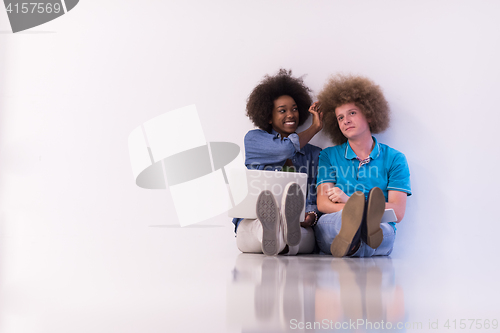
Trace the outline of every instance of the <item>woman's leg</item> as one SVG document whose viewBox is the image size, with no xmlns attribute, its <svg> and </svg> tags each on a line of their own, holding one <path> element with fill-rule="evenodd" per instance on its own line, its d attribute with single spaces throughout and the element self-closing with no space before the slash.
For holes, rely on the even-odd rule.
<svg viewBox="0 0 500 333">
<path fill-rule="evenodd" d="M 242 252 L 247 253 L 263 253 L 262 248 L 262 238 L 263 232 L 262 223 L 257 219 L 245 219 L 240 222 L 237 230 L 236 239 L 238 249 Z M 280 232 L 278 236 L 279 244 L 279 253 L 285 248 L 285 244 L 282 238 L 282 232 Z"/>
<path fill-rule="evenodd" d="M 248 253 L 262 253 L 262 225 L 258 219 L 245 219 L 240 222 L 237 231 L 236 239 L 238 248 L 241 252 Z M 298 253 L 304 254 L 313 253 L 315 242 L 314 232 L 312 228 L 300 228 L 302 234 L 300 244 L 296 246 L 289 247 L 288 255 L 295 255 Z M 283 241 L 280 246 L 280 253 L 285 248 L 285 244 Z"/>
<path fill-rule="evenodd" d="M 314 250 L 315 242 L 315 238 L 313 229 L 310 227 L 306 228 L 300 227 L 301 235 L 301 239 L 299 245 L 293 246 L 289 246 L 289 249 L 286 255 L 307 254 L 312 253 Z"/>
<path fill-rule="evenodd" d="M 304 254 L 308 254 L 313 252 L 314 251 L 315 241 L 314 230 L 310 227 L 306 228 L 300 227 L 301 233 L 301 241 L 300 241 L 298 253 Z"/>
</svg>

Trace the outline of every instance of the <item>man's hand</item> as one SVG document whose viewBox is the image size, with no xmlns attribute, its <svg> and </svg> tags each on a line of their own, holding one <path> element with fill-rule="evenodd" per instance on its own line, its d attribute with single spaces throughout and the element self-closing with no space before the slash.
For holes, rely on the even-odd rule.
<svg viewBox="0 0 500 333">
<path fill-rule="evenodd" d="M 346 203 L 349 198 L 340 188 L 336 187 L 333 187 L 329 189 L 328 188 L 326 193 L 330 201 L 332 201 L 334 203 Z"/>
</svg>

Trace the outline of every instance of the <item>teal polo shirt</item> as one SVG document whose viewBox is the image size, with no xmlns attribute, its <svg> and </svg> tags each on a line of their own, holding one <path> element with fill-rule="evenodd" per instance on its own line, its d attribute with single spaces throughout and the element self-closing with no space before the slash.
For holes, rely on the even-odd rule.
<svg viewBox="0 0 500 333">
<path fill-rule="evenodd" d="M 383 192 L 387 203 L 388 199 L 388 191 L 391 190 L 404 192 L 411 196 L 410 175 L 408 164 L 404 154 L 384 144 L 379 144 L 375 137 L 372 137 L 375 143 L 374 147 L 369 156 L 371 159 L 368 163 L 361 165 L 354 152 L 348 142 L 335 146 L 324 149 L 320 154 L 318 168 L 317 185 L 324 183 L 333 183 L 343 191 L 346 195 L 350 196 L 357 191 L 361 191 L 367 196 L 368 192 L 374 187 L 379 187 Z"/>
</svg>

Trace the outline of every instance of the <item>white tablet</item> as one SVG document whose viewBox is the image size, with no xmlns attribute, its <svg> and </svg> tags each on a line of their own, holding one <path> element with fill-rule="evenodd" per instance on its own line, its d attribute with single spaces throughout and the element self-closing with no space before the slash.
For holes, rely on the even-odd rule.
<svg viewBox="0 0 500 333">
<path fill-rule="evenodd" d="M 397 218 L 393 209 L 385 209 L 385 211 L 382 217 L 381 223 L 382 222 L 397 222 Z"/>
<path fill-rule="evenodd" d="M 304 202 L 306 201 L 307 185 L 307 174 L 295 172 L 267 171 L 257 170 L 232 169 L 228 171 L 227 175 L 229 181 L 231 194 L 235 202 L 241 202 L 228 210 L 228 217 L 255 219 L 257 218 L 256 211 L 257 198 L 262 191 L 268 190 L 274 194 L 279 206 L 280 205 L 284 189 L 288 183 L 293 182 L 297 183 L 300 187 L 304 195 Z M 300 221 L 303 221 L 305 214 L 305 204 L 300 217 Z"/>
</svg>

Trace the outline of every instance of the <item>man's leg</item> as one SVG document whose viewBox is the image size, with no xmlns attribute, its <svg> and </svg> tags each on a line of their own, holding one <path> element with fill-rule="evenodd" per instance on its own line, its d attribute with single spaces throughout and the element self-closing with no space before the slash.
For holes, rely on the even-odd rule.
<svg viewBox="0 0 500 333">
<path fill-rule="evenodd" d="M 331 245 L 331 252 L 334 257 L 342 257 L 354 253 L 357 248 L 359 247 L 361 234 L 361 228 L 364 217 L 365 207 L 365 197 L 363 193 L 358 191 L 351 195 L 345 204 L 342 213 L 342 219 L 341 228 L 338 235 L 334 239 Z"/>
<path fill-rule="evenodd" d="M 379 247 L 376 249 L 373 255 L 376 256 L 382 255 L 385 256 L 389 255 L 392 253 L 396 235 L 396 232 L 393 226 L 387 223 L 381 223 L 380 226 L 383 232 L 383 240 Z"/>
<path fill-rule="evenodd" d="M 368 195 L 368 199 L 366 205 L 365 214 L 363 224 L 362 240 L 360 248 L 352 255 L 356 257 L 368 257 L 380 255 L 388 255 L 391 253 L 395 238 L 395 231 L 393 227 L 387 223 L 382 223 L 380 222 L 385 210 L 385 199 L 382 190 L 376 186 L 375 188 L 371 189 Z"/>
<path fill-rule="evenodd" d="M 395 231 L 391 224 L 385 223 L 379 224 L 383 234 L 383 239 L 381 244 L 375 249 L 368 246 L 363 240 L 359 249 L 351 256 L 356 257 L 362 257 L 381 256 L 385 256 L 390 255 L 393 249 L 395 238 Z"/>
<path fill-rule="evenodd" d="M 347 255 L 359 245 L 361 233 L 361 226 L 363 218 L 365 199 L 364 195 L 360 192 L 356 192 L 350 197 L 343 210 L 338 212 L 324 215 L 319 219 L 315 229 L 317 243 L 323 253 L 331 254 L 337 257 L 341 257 Z"/>
<path fill-rule="evenodd" d="M 380 227 L 382 217 L 384 213 L 385 209 L 385 198 L 381 188 L 375 187 L 370 190 L 368 194 L 368 198 L 366 204 L 364 220 L 364 226 L 362 232 L 362 237 L 364 242 L 374 249 L 379 247 L 383 240 L 383 233 Z"/>
<path fill-rule="evenodd" d="M 316 226 L 314 228 L 314 232 L 316 240 L 321 252 L 327 254 L 331 254 L 330 247 L 334 239 L 340 231 L 341 227 L 342 211 L 334 213 L 322 215 L 319 219 Z"/>
</svg>

